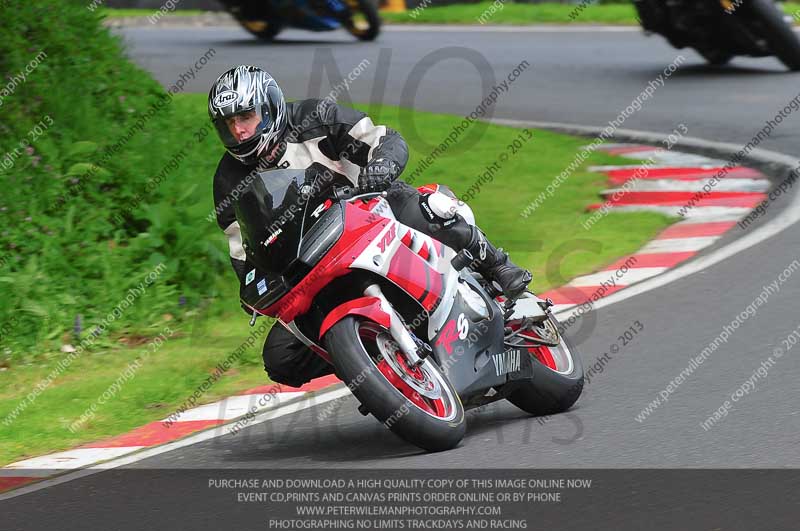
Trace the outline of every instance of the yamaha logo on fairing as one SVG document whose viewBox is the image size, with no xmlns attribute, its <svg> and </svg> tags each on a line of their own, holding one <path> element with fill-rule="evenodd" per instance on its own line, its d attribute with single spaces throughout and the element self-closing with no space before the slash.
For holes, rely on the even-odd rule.
<svg viewBox="0 0 800 531">
<path fill-rule="evenodd" d="M 222 108 L 228 106 L 233 103 L 238 99 L 238 94 L 234 91 L 230 90 L 219 93 L 215 98 L 213 102 L 214 106 L 218 108 Z"/>
<path fill-rule="evenodd" d="M 279 228 L 279 229 L 269 236 L 269 238 L 265 241 L 264 246 L 268 246 L 273 243 L 282 232 L 282 228 Z"/>
<path fill-rule="evenodd" d="M 492 356 L 492 359 L 495 366 L 497 376 L 513 372 L 520 370 L 521 364 L 521 351 L 517 349 L 515 350 L 511 350 L 498 354 Z"/>
</svg>

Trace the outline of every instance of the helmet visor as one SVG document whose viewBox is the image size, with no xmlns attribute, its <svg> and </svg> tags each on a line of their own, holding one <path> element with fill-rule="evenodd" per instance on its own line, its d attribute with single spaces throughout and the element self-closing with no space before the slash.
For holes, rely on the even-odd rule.
<svg viewBox="0 0 800 531">
<path fill-rule="evenodd" d="M 226 148 L 233 148 L 242 144 L 258 136 L 265 131 L 269 130 L 273 124 L 273 120 L 268 111 L 268 105 L 258 105 L 253 108 L 247 109 L 228 116 L 220 116 L 213 121 L 218 134 Z"/>
</svg>

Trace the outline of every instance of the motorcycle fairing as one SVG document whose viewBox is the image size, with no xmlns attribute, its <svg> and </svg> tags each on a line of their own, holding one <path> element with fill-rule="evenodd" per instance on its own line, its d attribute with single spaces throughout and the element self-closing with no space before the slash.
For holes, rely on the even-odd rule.
<svg viewBox="0 0 800 531">
<path fill-rule="evenodd" d="M 428 317 L 428 337 L 432 337 L 447 317 L 456 289 L 457 280 L 459 275 L 450 262 L 455 255 L 455 251 L 429 236 L 396 221 L 391 221 L 351 264 L 351 268 L 367 270 L 384 277 L 400 288 L 421 305 L 421 313 Z"/>
<path fill-rule="evenodd" d="M 320 262 L 314 265 L 306 276 L 277 302 L 266 308 L 258 309 L 261 314 L 275 316 L 287 323 L 308 311 L 314 298 L 320 290 L 336 278 L 345 275 L 356 257 L 361 255 L 392 221 L 386 218 L 369 213 L 349 203 L 344 203 L 344 232 Z"/>
<path fill-rule="evenodd" d="M 444 325 L 431 342 L 433 353 L 446 375 L 461 397 L 467 397 L 474 394 L 484 394 L 486 389 L 502 385 L 513 379 L 529 378 L 533 376 L 533 367 L 527 354 L 506 351 L 503 341 L 504 337 L 504 320 L 503 313 L 499 306 L 487 296 L 476 280 L 467 274 L 459 279 L 459 288 L 455 294 L 453 303 Z M 483 301 L 487 314 L 476 309 L 474 302 L 469 301 L 469 296 L 477 296 Z"/>
</svg>

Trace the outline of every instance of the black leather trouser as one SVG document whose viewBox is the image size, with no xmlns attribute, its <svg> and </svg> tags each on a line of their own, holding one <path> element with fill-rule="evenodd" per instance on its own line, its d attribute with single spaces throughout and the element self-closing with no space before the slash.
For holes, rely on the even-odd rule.
<svg viewBox="0 0 800 531">
<path fill-rule="evenodd" d="M 311 350 L 280 324 L 276 322 L 270 331 L 265 341 L 262 354 L 265 370 L 272 381 L 292 387 L 299 387 L 315 378 L 334 373 L 334 367 Z"/>
</svg>

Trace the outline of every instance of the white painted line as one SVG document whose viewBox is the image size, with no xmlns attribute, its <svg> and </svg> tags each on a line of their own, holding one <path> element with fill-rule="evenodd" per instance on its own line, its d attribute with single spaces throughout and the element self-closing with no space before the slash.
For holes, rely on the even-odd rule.
<svg viewBox="0 0 800 531">
<path fill-rule="evenodd" d="M 12 470 L 23 470 L 27 469 L 54 470 L 75 469 L 84 467 L 97 462 L 115 458 L 138 450 L 145 447 L 139 446 L 129 447 L 95 448 L 79 448 L 66 451 L 28 459 L 7 465 L 3 469 Z"/>
<path fill-rule="evenodd" d="M 287 401 L 301 396 L 306 393 L 301 392 L 287 392 L 277 393 L 267 400 L 265 405 L 259 405 L 259 399 L 270 393 L 246 395 L 236 395 L 217 402 L 197 407 L 183 412 L 175 422 L 221 420 L 231 420 L 245 415 L 254 407 L 257 412 L 278 407 Z"/>
<path fill-rule="evenodd" d="M 681 238 L 653 240 L 643 247 L 637 254 L 668 253 L 698 251 L 714 243 L 721 236 L 707 236 L 703 237 L 697 237 Z"/>
<path fill-rule="evenodd" d="M 617 188 L 602 191 L 601 195 L 609 195 L 619 192 L 631 191 L 658 192 L 668 191 L 673 192 L 695 192 L 702 191 L 704 186 L 708 185 L 712 187 L 713 192 L 723 191 L 728 192 L 767 192 L 772 185 L 767 179 L 741 179 L 727 178 L 718 181 L 715 185 L 711 185 L 711 179 L 688 181 L 664 179 L 653 180 L 649 179 L 641 179 L 634 181 L 628 181 L 625 188 Z"/>
<path fill-rule="evenodd" d="M 627 170 L 634 171 L 646 166 L 651 170 L 655 170 L 681 168 L 696 168 L 700 170 L 706 170 L 718 168 L 716 165 L 694 165 L 684 166 L 672 164 L 656 164 L 648 165 L 644 164 L 622 165 L 611 165 L 589 166 L 587 170 L 594 172 L 603 172 L 619 170 Z"/>
<path fill-rule="evenodd" d="M 688 226 L 695 225 L 701 225 L 710 223 L 721 222 L 733 222 L 741 218 L 733 218 L 731 219 L 708 220 L 704 219 L 687 219 L 669 226 L 668 228 L 671 229 L 678 227 Z M 720 237 L 724 234 L 719 234 Z"/>
<path fill-rule="evenodd" d="M 613 280 L 615 286 L 626 286 L 660 274 L 668 269 L 664 267 L 647 267 L 637 268 L 633 267 L 618 276 L 615 271 L 603 271 L 588 275 L 577 277 L 569 282 L 568 286 L 579 287 L 585 287 L 600 286 L 604 281 L 606 285 L 611 285 Z M 641 251 L 633 254 L 639 254 L 643 251 Z"/>
<path fill-rule="evenodd" d="M 652 158 L 656 163 L 673 167 L 691 167 L 703 165 L 712 166 L 724 166 L 726 162 L 717 159 L 713 159 L 700 155 L 661 150 L 655 150 L 651 151 L 646 151 L 618 154 L 616 156 L 633 159 L 648 160 Z"/>
<path fill-rule="evenodd" d="M 645 150 L 635 151 L 624 153 L 608 153 L 614 156 L 618 157 L 641 160 L 647 161 L 648 159 L 652 158 L 657 162 L 656 156 L 664 151 L 656 148 L 651 150 Z M 670 166 L 676 166 L 678 165 L 670 164 Z"/>
<path fill-rule="evenodd" d="M 731 207 L 713 206 L 711 207 L 696 207 L 685 212 L 685 219 L 697 222 L 726 221 L 738 221 L 747 215 L 751 209 L 744 207 Z M 683 207 L 677 206 L 633 205 L 625 205 L 612 207 L 612 212 L 652 212 L 661 214 L 672 217 L 681 217 L 679 214 Z"/>
</svg>

